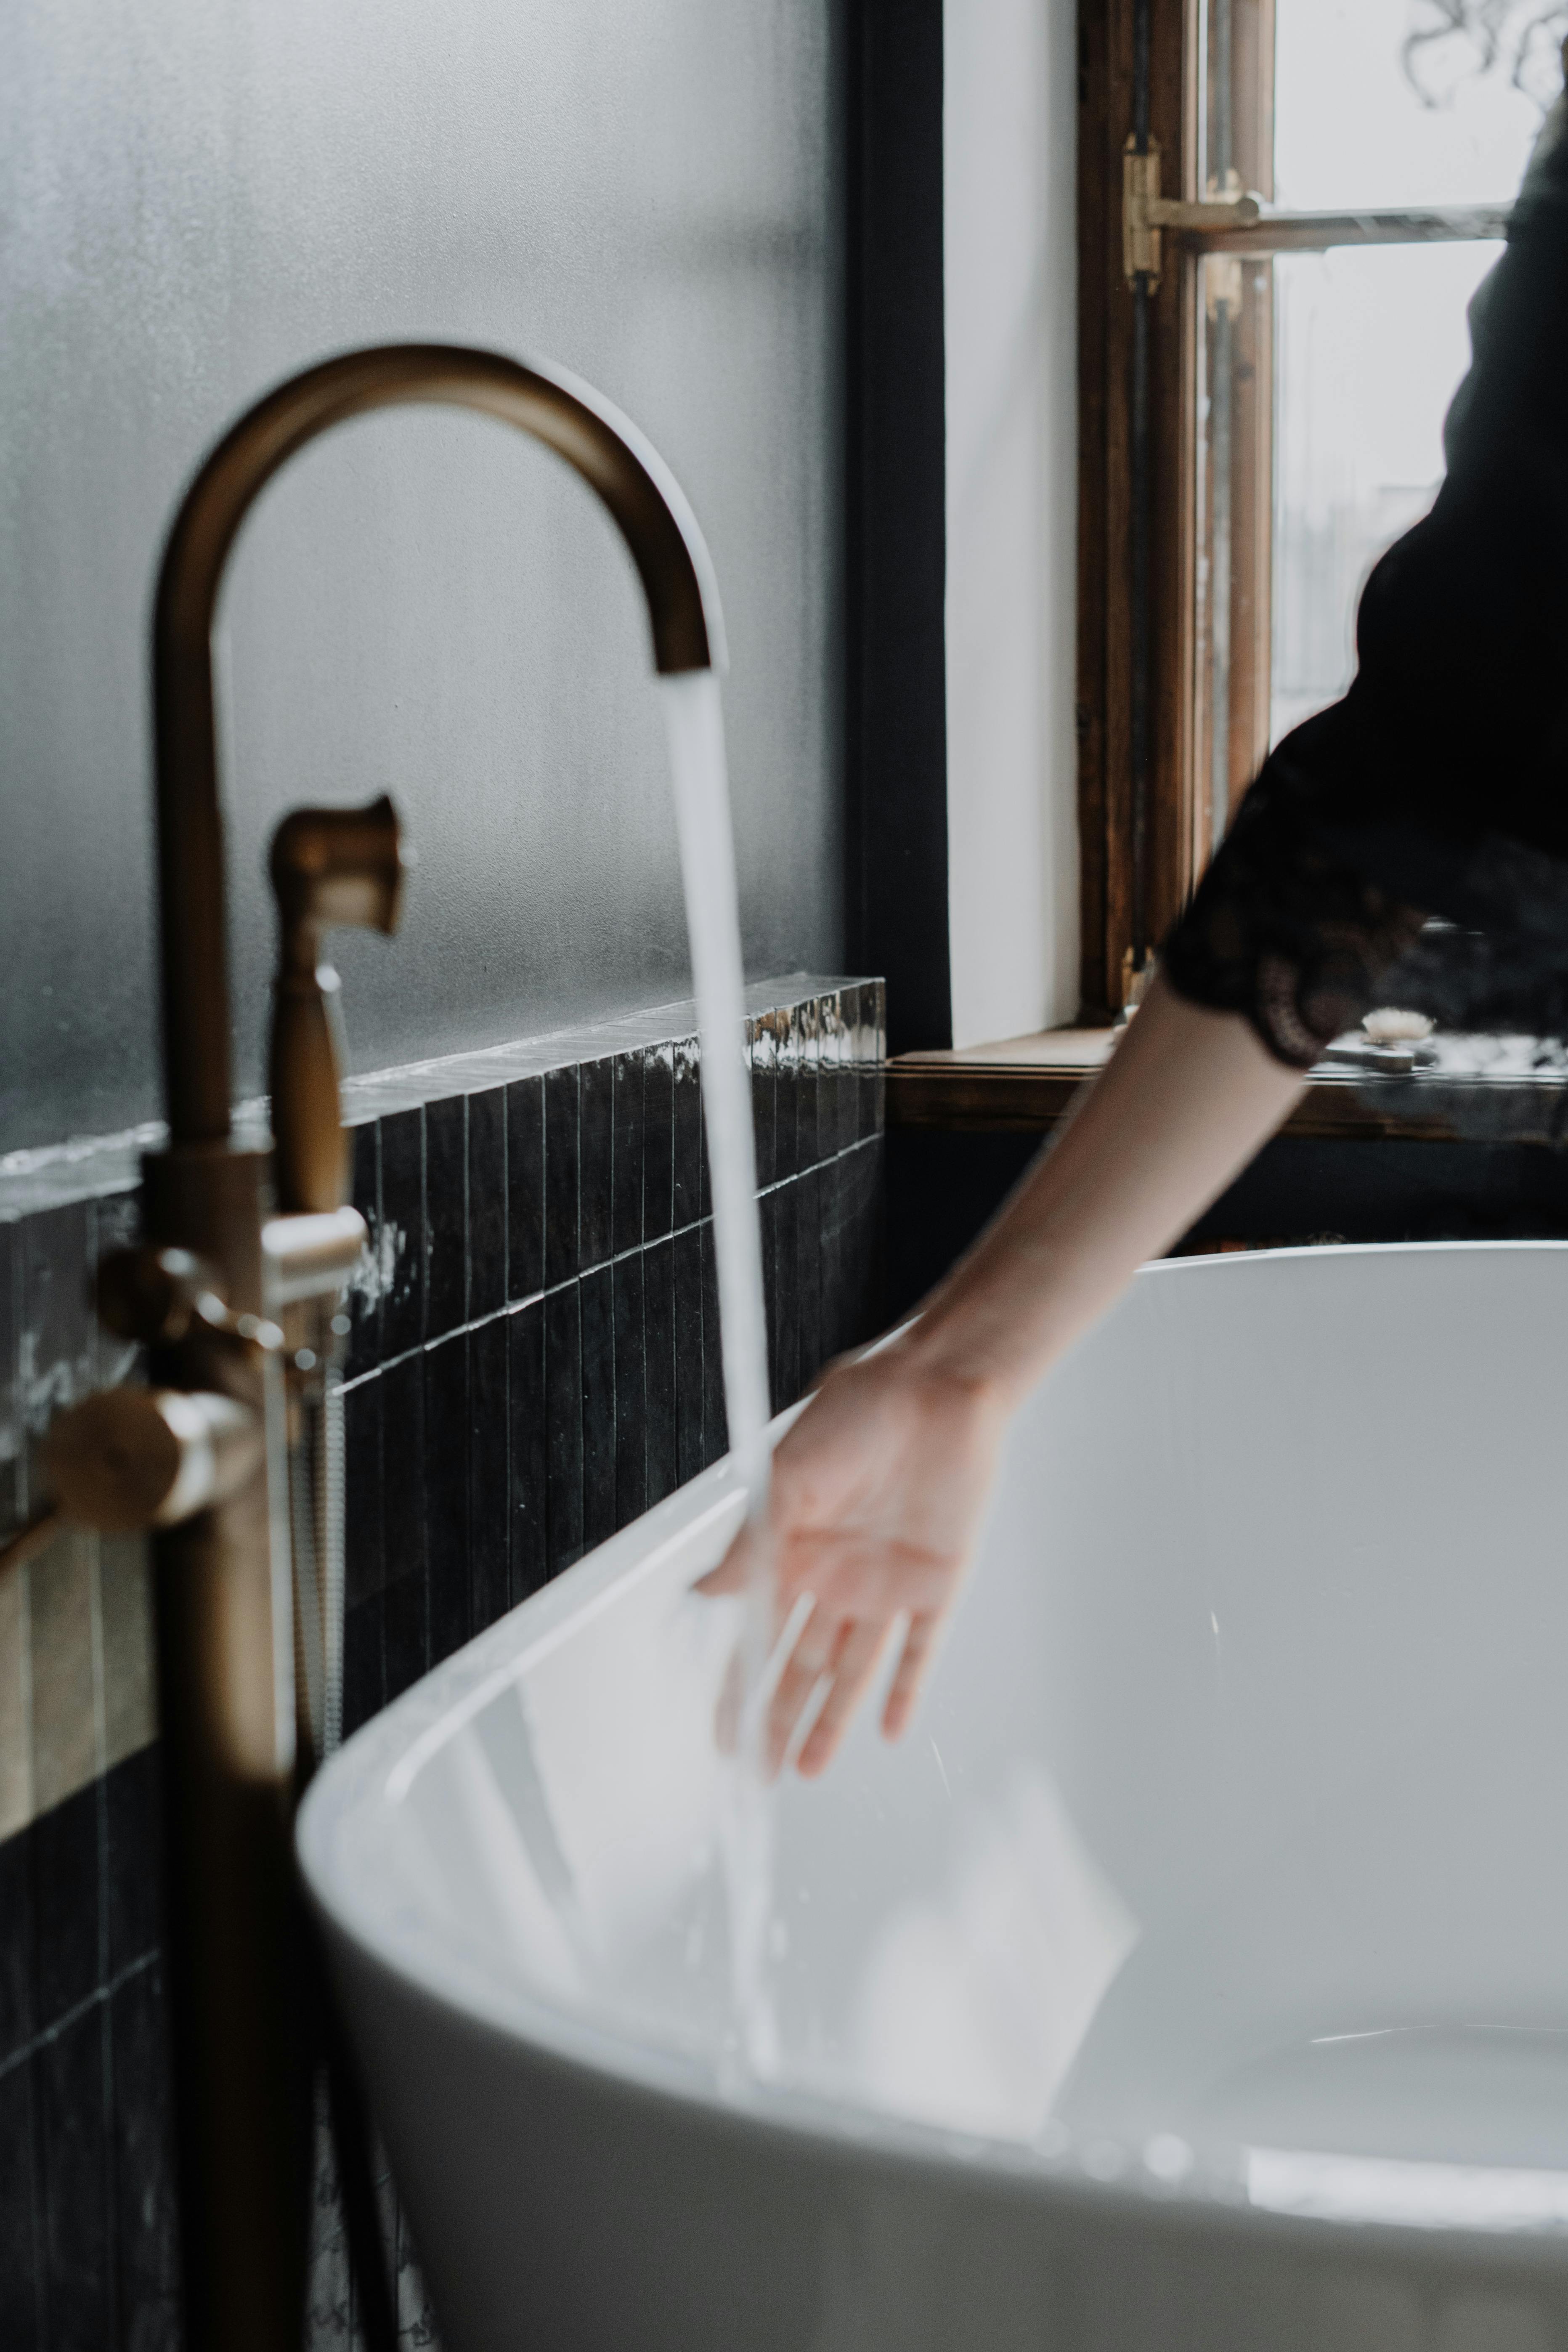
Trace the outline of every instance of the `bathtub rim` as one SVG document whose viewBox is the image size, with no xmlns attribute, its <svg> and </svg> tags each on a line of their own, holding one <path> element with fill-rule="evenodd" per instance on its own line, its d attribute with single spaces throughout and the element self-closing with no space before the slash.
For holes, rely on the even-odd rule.
<svg viewBox="0 0 1568 2352">
<path fill-rule="evenodd" d="M 670 1570 L 670 1557 L 700 1529 L 742 1517 L 742 1493 L 727 1455 L 507 1612 L 371 1718 L 315 1778 L 297 1816 L 296 1852 L 308 1898 L 328 1943 L 352 1947 L 354 1963 L 446 2014 L 457 2026 L 520 2045 L 528 2064 L 593 2076 L 614 2095 L 697 2110 L 708 2127 L 749 2141 L 780 2134 L 817 2146 L 839 2163 L 873 2163 L 923 2176 L 942 2172 L 1015 2196 L 1102 2216 L 1222 2229 L 1326 2249 L 1461 2253 L 1474 2262 L 1560 2265 L 1568 2260 L 1568 2224 L 1525 2221 L 1510 2227 L 1301 2214 L 1251 2203 L 1242 2181 L 1196 2170 L 1177 2181 L 1159 2178 L 1130 2146 L 1121 2170 L 1107 2178 L 1087 2162 L 1097 2143 L 1069 2140 L 1058 2154 L 830 2099 L 817 2092 L 756 2085 L 743 2100 L 724 2095 L 709 2068 L 552 2003 L 475 1964 L 432 1927 L 415 1928 L 369 1891 L 364 1865 L 336 1871 L 337 1840 L 345 1822 L 372 1808 L 387 1831 L 420 1766 L 533 1664 L 641 1579 Z M 1133 1280 L 1244 1279 L 1285 1260 L 1321 1267 L 1365 1258 L 1568 1257 L 1568 1238 L 1300 1245 L 1150 1261 Z M 771 1423 L 774 1444 L 810 1400 L 803 1397 Z"/>
</svg>

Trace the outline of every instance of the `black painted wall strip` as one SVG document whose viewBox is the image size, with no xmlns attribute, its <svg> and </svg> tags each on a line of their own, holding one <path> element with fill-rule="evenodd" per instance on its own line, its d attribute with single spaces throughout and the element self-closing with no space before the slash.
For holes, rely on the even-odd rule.
<svg viewBox="0 0 1568 2352">
<path fill-rule="evenodd" d="M 847 431 L 847 929 L 850 963 L 886 975 L 889 1052 L 951 1045 L 944 654 L 945 453 L 942 178 L 942 11 L 941 0 L 850 0 L 848 48 Z"/>
</svg>

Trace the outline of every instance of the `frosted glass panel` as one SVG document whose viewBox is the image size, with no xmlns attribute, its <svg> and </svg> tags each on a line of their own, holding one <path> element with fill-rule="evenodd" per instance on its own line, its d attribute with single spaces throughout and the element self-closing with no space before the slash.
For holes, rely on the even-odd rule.
<svg viewBox="0 0 1568 2352">
<path fill-rule="evenodd" d="M 1507 199 L 1516 192 L 1544 110 L 1563 86 L 1557 49 L 1563 27 L 1541 25 L 1543 0 L 1495 0 L 1488 13 L 1499 28 L 1498 56 L 1488 70 L 1474 38 L 1454 34 L 1419 45 L 1407 69 L 1401 55 L 1408 35 L 1439 25 L 1443 14 L 1431 0 L 1278 0 L 1276 45 L 1275 202 L 1292 208 L 1474 203 Z"/>
<path fill-rule="evenodd" d="M 1442 418 L 1470 357 L 1465 311 L 1476 287 L 1502 250 L 1498 244 L 1361 248 L 1279 257 L 1275 262 L 1276 401 L 1271 741 L 1345 690 L 1353 671 L 1354 610 L 1365 576 L 1382 551 L 1428 509 L 1442 479 Z M 1282 17 L 1297 0 L 1281 0 Z"/>
</svg>

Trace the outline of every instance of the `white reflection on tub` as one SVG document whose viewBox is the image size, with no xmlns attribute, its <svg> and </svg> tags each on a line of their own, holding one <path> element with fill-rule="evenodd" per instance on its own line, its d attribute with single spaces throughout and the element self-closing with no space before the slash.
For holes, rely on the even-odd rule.
<svg viewBox="0 0 1568 2352">
<path fill-rule="evenodd" d="M 1256 2147 L 1246 2151 L 1246 2183 L 1249 2203 L 1265 2210 L 1316 2219 L 1435 2228 L 1458 2228 L 1500 2231 L 1568 2228 L 1568 2172 L 1538 2168 L 1474 2166 Z"/>
<path fill-rule="evenodd" d="M 910 1901 L 888 1918 L 868 1956 L 851 2026 L 849 2061 L 855 2092 L 879 2107 L 942 2126 L 1026 2142 L 1036 2138 L 1103 1997 L 1137 1938 L 1138 1924 L 1084 1846 L 1055 1783 L 1037 1763 L 1020 1761 L 993 1803 L 959 1811 L 945 1885 L 932 1896 Z"/>
<path fill-rule="evenodd" d="M 735 1637 L 735 1604 L 695 1602 L 651 1578 L 618 1597 L 619 1639 L 601 1645 L 566 1641 L 534 1659 L 527 1675 L 504 1684 L 411 1779 L 405 1801 L 425 1831 L 420 1862 L 437 1907 L 464 1920 L 471 1957 L 551 1999 L 720 2061 L 737 2041 L 730 1995 L 728 1926 L 718 1854 L 731 1767 L 715 1752 L 711 1727 L 719 1682 Z"/>
</svg>

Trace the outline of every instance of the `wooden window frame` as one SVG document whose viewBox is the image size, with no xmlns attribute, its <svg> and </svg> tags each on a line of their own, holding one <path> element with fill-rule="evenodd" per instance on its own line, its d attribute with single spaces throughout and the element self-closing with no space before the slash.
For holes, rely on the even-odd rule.
<svg viewBox="0 0 1568 2352">
<path fill-rule="evenodd" d="M 1215 840 L 1265 756 L 1269 737 L 1274 409 L 1272 255 L 1352 245 L 1470 240 L 1504 234 L 1508 205 L 1388 208 L 1348 214 L 1288 214 L 1272 209 L 1274 0 L 1230 0 L 1233 80 L 1246 100 L 1235 118 L 1229 188 L 1200 186 L 1211 0 L 1079 0 L 1078 730 L 1081 934 L 1080 1023 L 1103 1025 L 1141 992 L 1151 952 L 1183 908 Z M 1237 378 L 1230 425 L 1235 450 L 1229 583 L 1222 625 L 1229 635 L 1224 719 L 1211 707 L 1213 583 L 1200 563 L 1211 536 L 1215 493 L 1197 434 L 1213 336 L 1205 316 L 1204 259 L 1233 256 Z M 1124 151 L 1138 125 L 1135 91 L 1147 89 L 1145 135 L 1159 145 L 1159 194 L 1201 215 L 1163 232 L 1158 280 L 1145 299 L 1148 498 L 1135 500 L 1131 450 L 1139 298 L 1131 290 L 1123 239 Z M 1146 641 L 1146 752 L 1135 757 L 1133 709 L 1140 631 Z M 1245 188 L 1264 203 L 1223 215 L 1202 208 Z M 1145 516 L 1142 566 L 1137 512 Z"/>
<path fill-rule="evenodd" d="M 1134 577 L 1131 455 L 1134 309 L 1122 264 L 1122 155 L 1132 121 L 1138 0 L 1079 0 L 1079 355 L 1078 734 L 1081 933 L 1081 1021 L 1109 1023 L 1129 995 L 1134 929 L 1132 840 L 1135 798 L 1131 712 Z M 1163 271 L 1149 306 L 1150 458 L 1153 488 L 1148 557 L 1149 609 L 1167 621 L 1151 632 L 1149 680 L 1147 936 L 1157 940 L 1184 901 L 1191 883 L 1194 662 L 1194 470 L 1184 455 L 1194 443 L 1195 277 L 1184 257 Z M 1141 0 L 1148 11 L 1149 130 L 1161 147 L 1165 189 L 1195 199 L 1199 117 L 1195 43 L 1187 37 L 1194 0 Z"/>
</svg>

